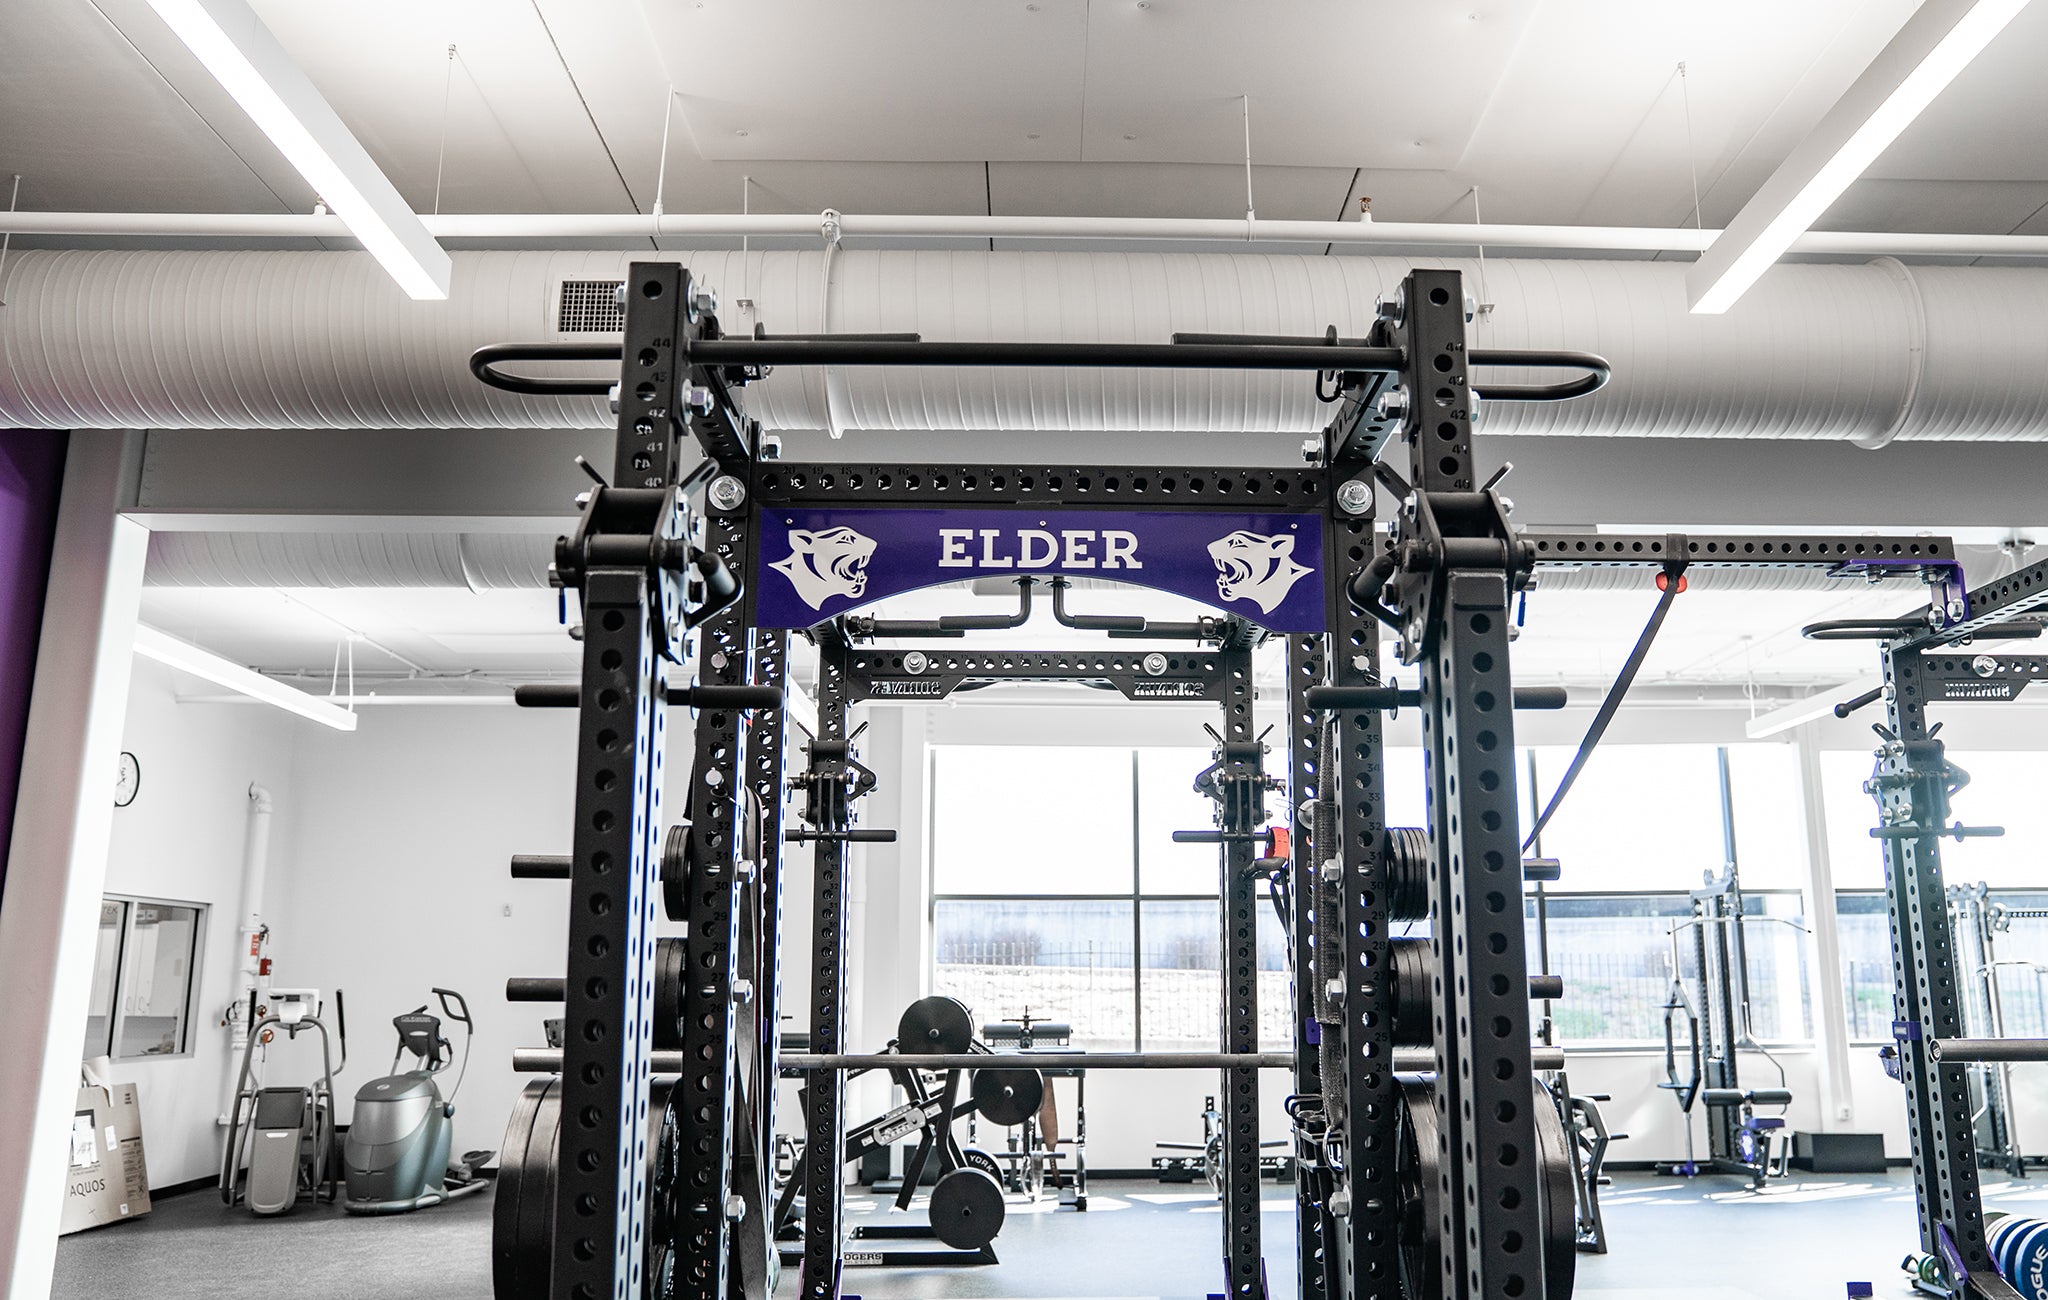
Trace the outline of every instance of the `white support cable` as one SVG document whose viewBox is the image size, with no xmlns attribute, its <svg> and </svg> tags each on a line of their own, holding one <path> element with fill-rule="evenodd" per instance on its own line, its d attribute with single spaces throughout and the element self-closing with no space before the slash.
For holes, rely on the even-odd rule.
<svg viewBox="0 0 2048 1300">
<path fill-rule="evenodd" d="M 1689 94 L 1689 80 L 1686 62 L 1681 61 L 1676 65 L 1680 84 L 1686 133 L 1687 157 L 1691 179 L 1696 230 L 1703 228 L 1702 208 L 1698 177 L 1696 152 L 1694 142 L 1693 122 Z"/>
<path fill-rule="evenodd" d="M 652 207 L 652 214 L 656 222 L 656 233 L 659 234 L 659 223 L 664 211 L 663 205 L 666 167 L 668 157 L 675 93 L 671 83 L 667 88 L 664 100 L 664 118 L 657 181 L 657 188 Z"/>
<path fill-rule="evenodd" d="M 1253 192 L 1253 173 L 1251 132 L 1249 112 L 1249 95 L 1241 96 L 1243 107 L 1244 155 L 1246 190 L 1246 242 L 1252 241 L 1256 220 Z"/>
<path fill-rule="evenodd" d="M 451 42 L 447 48 L 447 60 L 444 78 L 444 95 L 441 117 L 433 211 L 436 216 L 440 215 L 447 145 L 449 116 L 452 97 L 452 77 L 457 55 L 457 46 Z"/>
</svg>

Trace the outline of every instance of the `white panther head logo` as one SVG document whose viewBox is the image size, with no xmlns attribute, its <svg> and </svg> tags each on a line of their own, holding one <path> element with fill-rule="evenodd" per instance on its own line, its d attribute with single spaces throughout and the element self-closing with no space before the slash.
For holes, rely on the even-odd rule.
<svg viewBox="0 0 2048 1300">
<path fill-rule="evenodd" d="M 1252 600 L 1268 615 L 1283 601 L 1294 584 L 1313 570 L 1295 563 L 1292 557 L 1296 537 L 1287 533 L 1269 536 L 1238 530 L 1210 544 L 1208 550 L 1219 571 L 1217 589 L 1223 601 Z"/>
<path fill-rule="evenodd" d="M 875 541 L 846 526 L 816 532 L 792 528 L 788 534 L 791 555 L 769 567 L 786 575 L 799 597 L 816 610 L 827 601 L 835 597 L 860 598 L 867 582 L 866 567 L 876 548 Z"/>
</svg>

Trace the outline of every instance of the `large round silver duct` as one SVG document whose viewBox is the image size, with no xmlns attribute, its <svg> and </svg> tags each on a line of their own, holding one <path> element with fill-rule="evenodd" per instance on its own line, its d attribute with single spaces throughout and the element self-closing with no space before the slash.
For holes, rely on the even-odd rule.
<svg viewBox="0 0 2048 1300">
<path fill-rule="evenodd" d="M 555 538 L 542 533 L 220 532 L 152 532 L 144 579 L 151 586 L 210 588 L 235 587 L 317 588 L 465 588 L 473 591 L 546 587 Z"/>
<path fill-rule="evenodd" d="M 37 427 L 601 427 L 610 419 L 596 399 L 525 397 L 485 389 L 467 373 L 467 355 L 482 343 L 604 337 L 607 282 L 644 254 L 610 252 L 459 252 L 448 302 L 410 302 L 367 255 L 341 252 L 30 252 L 8 261 L 0 323 L 0 423 Z M 1496 259 L 1458 265 L 1489 310 L 1473 328 L 1474 346 L 1593 349 L 1614 361 L 1616 380 L 1593 398 L 1559 405 L 1488 407 L 1488 431 L 1650 436 L 2027 439 L 2048 423 L 2048 269 L 1907 267 L 1894 263 L 1777 266 L 1726 316 L 1689 314 L 1680 263 Z M 1344 256 L 848 251 L 824 252 L 673 253 L 719 292 L 729 330 L 915 331 L 933 339 L 1163 341 L 1176 331 L 1362 334 L 1379 294 L 1397 285 L 1410 260 Z M 1306 433 L 1327 421 L 1307 375 L 1055 370 L 783 370 L 748 390 L 747 407 L 768 429 L 1114 430 Z"/>
</svg>

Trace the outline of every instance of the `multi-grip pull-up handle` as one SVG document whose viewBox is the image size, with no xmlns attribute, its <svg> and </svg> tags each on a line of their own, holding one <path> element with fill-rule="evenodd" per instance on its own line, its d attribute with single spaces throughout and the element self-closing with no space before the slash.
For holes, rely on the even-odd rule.
<svg viewBox="0 0 2048 1300">
<path fill-rule="evenodd" d="M 753 367 L 780 365 L 981 367 L 1038 367 L 1399 372 L 1406 359 L 1399 348 L 1279 336 L 1180 335 L 1168 344 L 926 341 L 912 336 L 771 336 L 696 340 L 689 347 L 690 361 L 695 365 Z M 621 344 L 568 342 L 487 345 L 471 353 L 470 370 L 479 381 L 501 390 L 534 395 L 606 395 L 613 387 L 613 379 L 545 379 L 508 373 L 500 367 L 517 362 L 620 361 Z M 1470 364 L 1583 370 L 1580 378 L 1556 384 L 1474 386 L 1478 396 L 1495 401 L 1563 401 L 1597 391 L 1612 376 L 1609 362 L 1595 354 L 1563 350 L 1477 350 L 1470 352 Z"/>
</svg>

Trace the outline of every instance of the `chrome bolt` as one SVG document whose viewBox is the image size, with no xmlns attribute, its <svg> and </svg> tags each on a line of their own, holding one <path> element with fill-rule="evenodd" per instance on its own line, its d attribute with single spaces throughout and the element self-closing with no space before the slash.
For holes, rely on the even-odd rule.
<svg viewBox="0 0 2048 1300">
<path fill-rule="evenodd" d="M 1338 486 L 1336 497 L 1339 506 L 1346 514 L 1357 515 L 1367 513 L 1371 508 L 1373 497 L 1371 483 L 1362 479 L 1351 479 Z"/>
<path fill-rule="evenodd" d="M 1343 866 L 1341 860 L 1334 858 L 1324 860 L 1321 866 L 1321 878 L 1324 883 L 1334 885 L 1341 884 L 1343 877 Z"/>
<path fill-rule="evenodd" d="M 689 317 L 694 321 L 705 315 L 715 314 L 718 306 L 715 294 L 709 287 L 694 283 L 688 301 Z"/>
<path fill-rule="evenodd" d="M 1342 979 L 1335 977 L 1331 977 L 1326 982 L 1326 996 L 1332 999 L 1340 999 L 1344 992 L 1344 985 Z"/>
<path fill-rule="evenodd" d="M 738 1194 L 728 1195 L 725 1205 L 726 1217 L 730 1220 L 738 1221 L 744 1218 L 746 1207 L 744 1198 Z"/>
<path fill-rule="evenodd" d="M 925 672 L 930 664 L 926 655 L 920 651 L 910 651 L 904 657 L 903 666 L 906 671 L 914 675 L 919 675 Z"/>
<path fill-rule="evenodd" d="M 1474 295 L 1466 294 L 1463 299 L 1464 319 L 1467 324 L 1471 323 L 1477 315 L 1479 306 Z"/>
<path fill-rule="evenodd" d="M 737 863 L 735 868 L 737 880 L 743 885 L 752 884 L 757 875 L 757 865 L 751 860 L 742 860 Z"/>
<path fill-rule="evenodd" d="M 626 284 L 622 281 L 615 286 L 614 298 L 617 306 L 621 312 L 626 310 L 628 299 Z"/>
<path fill-rule="evenodd" d="M 742 1003 L 750 1001 L 753 995 L 753 982 L 748 979 L 735 979 L 731 987 L 732 997 L 735 1002 Z"/>
<path fill-rule="evenodd" d="M 1972 659 L 1971 664 L 1972 669 L 1979 677 L 1990 677 L 1996 674 L 1999 667 L 1997 660 L 1990 655 L 1978 655 Z"/>
<path fill-rule="evenodd" d="M 713 480 L 707 490 L 707 499 L 713 508 L 722 511 L 736 510 L 746 500 L 747 490 L 743 481 L 733 475 L 721 475 Z"/>
<path fill-rule="evenodd" d="M 692 384 L 686 391 L 684 400 L 687 406 L 701 415 L 708 415 L 716 406 L 715 394 L 707 387 Z"/>
<path fill-rule="evenodd" d="M 612 384 L 608 393 L 608 403 L 610 411 L 613 415 L 618 415 L 620 408 L 621 387 L 617 384 Z"/>
<path fill-rule="evenodd" d="M 1391 296 L 1383 295 L 1376 300 L 1376 315 L 1391 328 L 1399 329 L 1405 320 L 1405 292 L 1397 289 Z"/>
<path fill-rule="evenodd" d="M 1151 652 L 1144 656 L 1142 663 L 1143 670 L 1149 675 L 1157 677 L 1163 675 L 1167 670 L 1168 664 L 1166 656 L 1159 652 Z"/>
<path fill-rule="evenodd" d="M 1402 421 L 1406 418 L 1410 404 L 1406 387 L 1396 386 L 1381 393 L 1376 404 L 1377 418 L 1392 422 Z"/>
<path fill-rule="evenodd" d="M 1301 454 L 1303 462 L 1310 466 L 1317 466 L 1323 463 L 1323 447 L 1320 439 L 1311 438 L 1303 441 L 1301 445 Z"/>
<path fill-rule="evenodd" d="M 1482 420 L 1482 395 L 1477 389 L 1469 391 L 1468 408 L 1468 420 L 1471 425 L 1476 427 Z"/>
<path fill-rule="evenodd" d="M 779 436 L 764 434 L 759 438 L 757 457 L 764 461 L 777 460 L 781 459 L 782 441 Z"/>
</svg>

